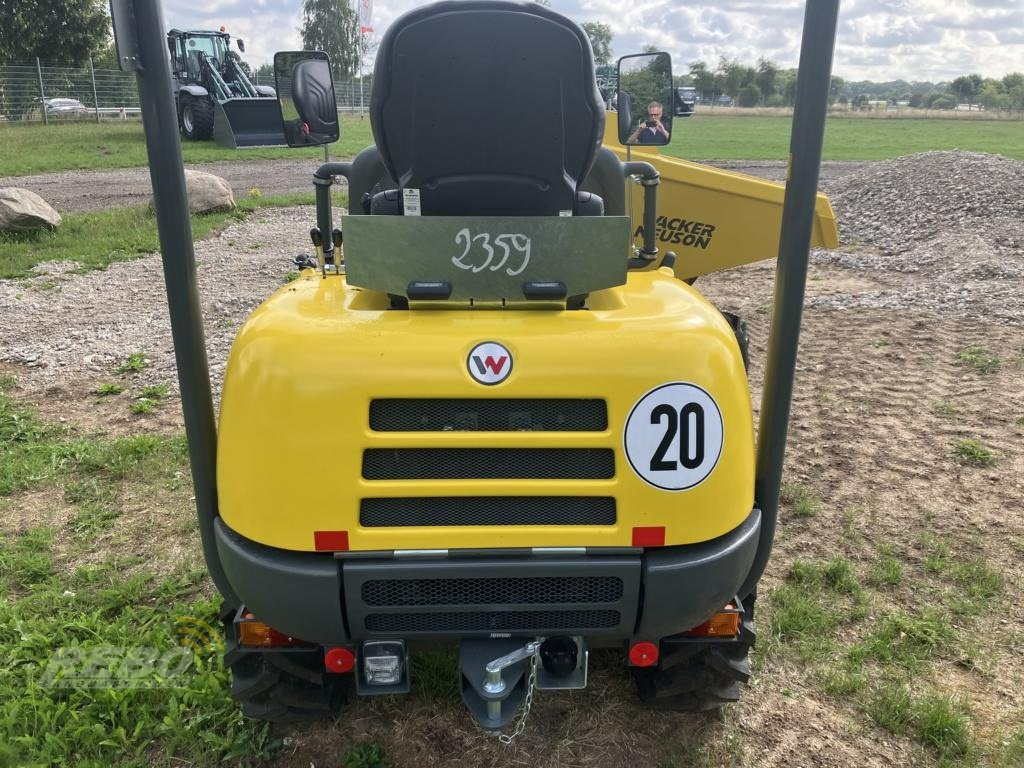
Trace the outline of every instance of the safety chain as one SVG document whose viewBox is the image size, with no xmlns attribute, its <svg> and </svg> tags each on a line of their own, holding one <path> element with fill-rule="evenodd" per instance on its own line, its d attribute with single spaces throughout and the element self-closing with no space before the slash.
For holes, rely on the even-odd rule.
<svg viewBox="0 0 1024 768">
<path fill-rule="evenodd" d="M 502 744 L 509 745 L 525 730 L 526 722 L 531 710 L 536 685 L 537 671 L 537 654 L 533 654 L 530 660 L 530 668 L 527 685 L 527 689 L 524 700 L 522 712 L 517 723 L 511 734 L 498 733 L 498 739 Z"/>
</svg>

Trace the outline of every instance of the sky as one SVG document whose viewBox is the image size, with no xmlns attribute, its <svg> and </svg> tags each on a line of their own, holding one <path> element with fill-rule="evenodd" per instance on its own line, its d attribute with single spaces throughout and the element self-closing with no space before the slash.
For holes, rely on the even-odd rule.
<svg viewBox="0 0 1024 768">
<path fill-rule="evenodd" d="M 849 80 L 944 81 L 969 72 L 997 78 L 1011 71 L 1024 71 L 1024 0 L 842 0 L 833 73 Z M 804 0 L 720 0 L 716 2 L 673 2 L 666 0 L 551 0 L 551 7 L 578 22 L 601 21 L 613 28 L 613 56 L 639 52 L 647 44 L 672 53 L 675 73 L 686 72 L 691 61 L 702 59 L 713 68 L 722 55 L 752 65 L 763 55 L 785 68 L 797 66 Z M 246 60 L 256 65 L 271 61 L 275 50 L 300 49 L 301 0 L 164 0 L 164 14 L 170 28 L 214 28 L 224 25 L 232 35 L 246 40 Z M 372 22 L 378 38 L 395 18 L 413 7 L 428 4 L 418 0 L 374 0 Z"/>
</svg>

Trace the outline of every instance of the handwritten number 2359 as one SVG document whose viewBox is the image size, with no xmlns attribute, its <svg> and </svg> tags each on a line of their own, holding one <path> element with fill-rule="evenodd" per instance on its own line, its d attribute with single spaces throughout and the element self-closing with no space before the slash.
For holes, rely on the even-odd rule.
<svg viewBox="0 0 1024 768">
<path fill-rule="evenodd" d="M 521 234 L 501 234 L 494 237 L 492 246 L 491 237 L 487 232 L 472 236 L 468 228 L 464 228 L 457 233 L 455 240 L 456 245 L 463 245 L 464 249 L 461 255 L 452 257 L 452 262 L 456 267 L 478 273 L 486 269 L 497 271 L 504 267 L 507 275 L 513 277 L 522 273 L 529 264 L 531 252 L 531 238 Z M 473 249 L 474 243 L 479 243 L 479 249 Z M 475 252 L 468 262 L 471 251 Z M 495 250 L 500 248 L 500 256 Z"/>
</svg>

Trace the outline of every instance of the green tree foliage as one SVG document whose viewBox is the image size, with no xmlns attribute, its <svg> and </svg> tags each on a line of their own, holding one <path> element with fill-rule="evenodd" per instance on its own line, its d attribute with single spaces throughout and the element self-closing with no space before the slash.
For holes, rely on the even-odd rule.
<svg viewBox="0 0 1024 768">
<path fill-rule="evenodd" d="M 973 104 L 982 87 L 983 79 L 980 75 L 974 74 L 962 76 L 954 79 L 951 85 L 952 92 L 955 93 L 960 101 L 968 103 L 969 105 Z"/>
<path fill-rule="evenodd" d="M 358 71 L 360 60 L 360 37 L 358 23 L 358 16 L 347 0 L 303 0 L 303 21 L 300 32 L 305 50 L 323 50 L 330 56 L 334 78 L 350 78 Z"/>
<path fill-rule="evenodd" d="M 713 97 L 714 86 L 715 82 L 714 73 L 709 70 L 707 64 L 702 60 L 698 60 L 691 63 L 689 69 L 689 73 L 694 85 L 700 94 L 702 99 Z"/>
<path fill-rule="evenodd" d="M 758 60 L 755 83 L 763 97 L 768 97 L 776 93 L 779 67 L 773 62 L 763 57 Z"/>
<path fill-rule="evenodd" d="M 28 61 L 36 57 L 78 65 L 87 62 L 90 54 L 103 49 L 110 38 L 111 28 L 105 0 L 0 0 L 0 62 Z"/>
<path fill-rule="evenodd" d="M 590 40 L 593 51 L 595 63 L 601 65 L 610 63 L 612 56 L 611 46 L 613 35 L 610 25 L 600 22 L 586 22 L 581 25 Z"/>
<path fill-rule="evenodd" d="M 762 96 L 762 91 L 755 82 L 742 87 L 738 96 L 738 105 L 741 107 L 754 107 L 760 104 Z"/>
</svg>

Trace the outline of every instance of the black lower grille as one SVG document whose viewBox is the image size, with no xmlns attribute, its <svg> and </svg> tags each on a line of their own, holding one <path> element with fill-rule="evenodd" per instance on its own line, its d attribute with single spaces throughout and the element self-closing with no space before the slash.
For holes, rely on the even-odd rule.
<svg viewBox="0 0 1024 768">
<path fill-rule="evenodd" d="M 608 424 L 606 403 L 599 399 L 505 399 L 497 398 L 435 399 L 396 399 L 373 399 L 370 408 L 370 428 L 377 431 L 604 431 Z"/>
<path fill-rule="evenodd" d="M 361 593 L 363 602 L 372 606 L 467 605 L 478 604 L 509 605 L 530 605 L 614 603 L 623 598 L 623 581 L 616 577 L 586 577 L 451 578 L 437 579 L 396 579 L 370 580 L 362 584 Z"/>
<path fill-rule="evenodd" d="M 526 632 L 611 629 L 617 626 L 621 621 L 620 613 L 615 610 L 554 610 L 550 611 L 516 611 L 500 612 L 494 611 L 443 613 L 368 614 L 365 618 L 366 630 L 372 632 Z"/>
<path fill-rule="evenodd" d="M 499 449 L 451 448 L 411 448 L 407 449 L 368 449 L 363 453 L 362 476 L 368 480 L 477 479 L 609 479 L 615 476 L 614 452 L 610 449 L 549 448 L 503 448 Z"/>
<path fill-rule="evenodd" d="M 431 497 L 367 498 L 360 501 L 360 525 L 366 527 L 469 526 L 505 526 L 614 525 L 617 519 L 616 500 L 612 497 L 560 496 L 500 496 L 496 497 Z"/>
</svg>

